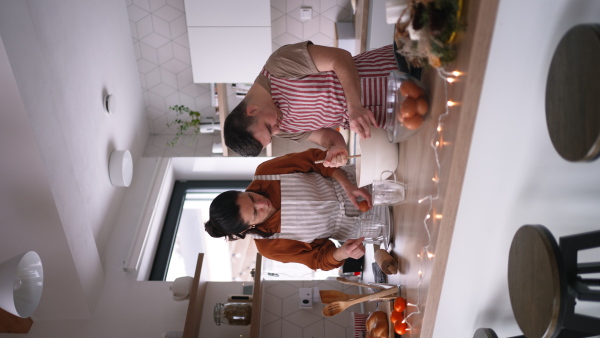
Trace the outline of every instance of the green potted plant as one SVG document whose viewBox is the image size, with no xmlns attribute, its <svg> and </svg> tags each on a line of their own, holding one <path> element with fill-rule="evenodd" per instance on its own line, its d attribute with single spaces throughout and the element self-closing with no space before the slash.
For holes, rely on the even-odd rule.
<svg viewBox="0 0 600 338">
<path fill-rule="evenodd" d="M 190 130 L 195 134 L 200 133 L 201 119 L 200 121 L 201 113 L 192 110 L 185 106 L 181 105 L 170 106 L 169 109 L 177 112 L 177 117 L 174 121 L 167 124 L 168 128 L 173 125 L 177 125 L 177 131 L 176 135 L 172 140 L 167 143 L 168 146 L 174 147 L 178 143 L 180 138 Z M 190 117 L 188 118 L 180 117 L 182 115 L 186 115 Z"/>
</svg>

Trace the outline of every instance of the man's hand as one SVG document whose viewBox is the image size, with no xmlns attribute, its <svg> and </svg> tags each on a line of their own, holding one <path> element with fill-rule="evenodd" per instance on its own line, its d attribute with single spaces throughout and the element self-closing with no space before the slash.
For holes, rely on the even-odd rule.
<svg viewBox="0 0 600 338">
<path fill-rule="evenodd" d="M 325 161 L 322 163 L 326 167 L 333 167 L 337 168 L 346 164 L 348 160 L 348 152 L 345 146 L 333 146 L 327 150 Z"/>
<path fill-rule="evenodd" d="M 366 238 L 362 237 L 358 239 L 350 239 L 343 243 L 341 247 L 334 250 L 333 254 L 334 258 L 338 261 L 342 261 L 348 258 L 352 258 L 357 259 L 363 256 L 365 252 L 365 248 L 362 241 Z"/>
<path fill-rule="evenodd" d="M 378 125 L 374 115 L 371 111 L 365 108 L 361 105 L 354 107 L 348 107 L 350 129 L 359 135 L 363 139 L 370 138 L 370 126 L 372 125 L 378 128 Z"/>
</svg>

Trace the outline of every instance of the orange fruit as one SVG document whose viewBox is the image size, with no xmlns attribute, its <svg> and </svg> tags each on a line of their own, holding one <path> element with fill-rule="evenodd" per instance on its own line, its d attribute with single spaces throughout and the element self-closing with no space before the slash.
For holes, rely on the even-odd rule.
<svg viewBox="0 0 600 338">
<path fill-rule="evenodd" d="M 416 114 L 412 116 L 407 118 L 404 118 L 403 123 L 404 127 L 410 130 L 415 130 L 419 128 L 420 128 L 424 121 L 422 116 L 418 114 Z"/>
<path fill-rule="evenodd" d="M 394 330 L 397 334 L 402 335 L 406 333 L 407 329 L 407 324 L 401 321 L 399 321 L 394 324 Z"/>
<path fill-rule="evenodd" d="M 401 312 L 403 312 L 406 308 L 407 303 L 404 297 L 396 297 L 394 301 L 394 311 Z"/>
<path fill-rule="evenodd" d="M 396 323 L 396 322 L 404 320 L 404 316 L 402 312 L 396 311 L 395 310 L 391 312 L 390 316 L 390 320 L 392 323 Z"/>
<path fill-rule="evenodd" d="M 370 208 L 367 201 L 365 200 L 364 200 L 359 203 L 359 210 L 362 212 L 366 212 L 371 209 Z"/>
<path fill-rule="evenodd" d="M 416 112 L 420 115 L 425 115 L 429 109 L 427 100 L 425 98 L 421 97 L 416 100 Z"/>
</svg>

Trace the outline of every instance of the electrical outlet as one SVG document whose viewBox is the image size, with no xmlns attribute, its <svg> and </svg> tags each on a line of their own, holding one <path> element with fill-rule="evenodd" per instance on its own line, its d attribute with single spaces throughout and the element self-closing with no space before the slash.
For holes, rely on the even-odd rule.
<svg viewBox="0 0 600 338">
<path fill-rule="evenodd" d="M 312 18 L 312 8 L 310 7 L 301 7 L 300 12 L 300 19 L 304 21 L 309 20 Z"/>
<path fill-rule="evenodd" d="M 313 289 L 311 288 L 300 288 L 299 291 L 299 307 L 302 308 L 312 308 L 313 306 Z"/>
</svg>

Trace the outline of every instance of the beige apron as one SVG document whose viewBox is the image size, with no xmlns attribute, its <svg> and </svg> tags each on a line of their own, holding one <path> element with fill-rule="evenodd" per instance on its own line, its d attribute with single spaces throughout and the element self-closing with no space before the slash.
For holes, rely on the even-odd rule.
<svg viewBox="0 0 600 338">
<path fill-rule="evenodd" d="M 337 181 L 315 172 L 308 173 L 294 173 L 278 175 L 262 175 L 254 176 L 254 180 L 279 180 L 281 187 L 281 232 L 273 235 L 267 239 L 289 239 L 309 243 L 321 238 L 329 238 L 344 241 L 355 237 L 357 219 L 360 212 L 347 197 L 345 192 Z M 341 168 L 351 182 L 356 183 L 355 166 L 346 166 Z"/>
</svg>

